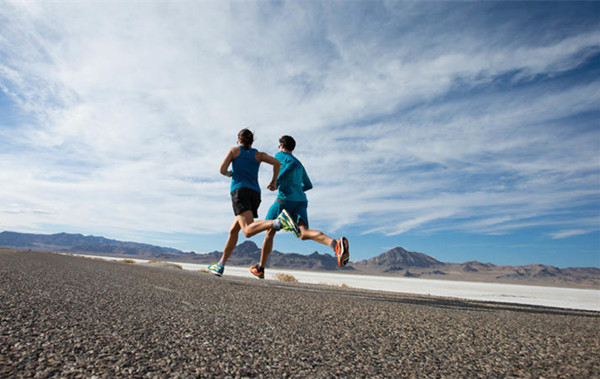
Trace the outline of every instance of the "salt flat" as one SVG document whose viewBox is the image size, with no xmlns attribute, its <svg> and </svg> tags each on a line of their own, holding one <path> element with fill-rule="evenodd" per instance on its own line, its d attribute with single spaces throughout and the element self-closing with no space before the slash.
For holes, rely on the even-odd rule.
<svg viewBox="0 0 600 379">
<path fill-rule="evenodd" d="M 357 275 L 342 273 L 315 271 L 302 271 L 283 269 L 274 269 L 268 268 L 264 279 L 277 280 L 276 275 L 282 273 L 291 275 L 301 283 L 316 284 L 323 284 L 337 286 L 345 285 L 353 288 L 382 291 L 458 298 L 474 300 L 535 305 L 573 309 L 600 311 L 600 290 L 551 287 L 505 284 L 455 281 L 414 278 L 400 278 L 384 276 L 364 275 Z M 225 275 L 248 277 L 252 277 L 248 267 L 226 266 Z M 175 262 L 169 262 L 180 266 L 184 269 L 194 271 L 206 269 L 207 264 L 198 264 Z M 99 256 L 79 255 L 83 256 L 111 260 L 122 260 L 122 258 Z M 132 259 L 139 263 L 145 263 L 149 260 Z"/>
</svg>

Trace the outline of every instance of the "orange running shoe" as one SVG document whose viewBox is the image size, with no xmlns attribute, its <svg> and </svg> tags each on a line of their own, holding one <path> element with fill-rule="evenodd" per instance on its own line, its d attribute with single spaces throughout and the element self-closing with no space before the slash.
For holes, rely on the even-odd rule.
<svg viewBox="0 0 600 379">
<path fill-rule="evenodd" d="M 346 237 L 342 237 L 336 241 L 335 249 L 334 250 L 336 255 L 338 259 L 338 266 L 341 268 L 348 264 L 349 258 L 349 245 L 348 241 Z"/>
<path fill-rule="evenodd" d="M 256 277 L 260 279 L 264 279 L 264 268 L 262 267 L 261 266 L 259 270 L 259 265 L 254 265 L 250 267 L 250 272 Z"/>
</svg>

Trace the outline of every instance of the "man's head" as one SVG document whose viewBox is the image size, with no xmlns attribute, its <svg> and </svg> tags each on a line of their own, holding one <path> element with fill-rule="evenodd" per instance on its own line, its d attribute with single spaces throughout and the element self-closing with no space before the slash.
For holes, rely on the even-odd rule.
<svg viewBox="0 0 600 379">
<path fill-rule="evenodd" d="M 252 145 L 254 140 L 253 133 L 248 129 L 246 128 L 241 130 L 238 134 L 238 143 L 244 147 L 245 149 L 249 149 Z"/>
<path fill-rule="evenodd" d="M 289 151 L 293 151 L 296 145 L 296 143 L 294 139 L 290 136 L 284 135 L 279 139 L 280 145 L 280 146 Z"/>
</svg>

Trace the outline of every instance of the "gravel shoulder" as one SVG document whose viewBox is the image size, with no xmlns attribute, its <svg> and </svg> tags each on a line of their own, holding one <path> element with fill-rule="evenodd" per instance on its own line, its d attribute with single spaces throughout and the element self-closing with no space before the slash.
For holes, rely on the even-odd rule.
<svg viewBox="0 0 600 379">
<path fill-rule="evenodd" d="M 328 377 L 600 377 L 600 313 L 377 292 L 230 277 L 217 278 L 209 274 L 120 262 L 110 262 L 48 253 L 22 252 L 0 249 L 0 377 Z"/>
</svg>

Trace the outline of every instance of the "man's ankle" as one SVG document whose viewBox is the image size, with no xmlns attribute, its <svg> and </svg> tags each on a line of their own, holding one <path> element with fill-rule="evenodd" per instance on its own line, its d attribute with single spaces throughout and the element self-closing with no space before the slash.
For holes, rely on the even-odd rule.
<svg viewBox="0 0 600 379">
<path fill-rule="evenodd" d="M 272 228 L 276 231 L 278 231 L 282 229 L 281 223 L 279 219 L 274 219 L 272 222 Z"/>
</svg>

